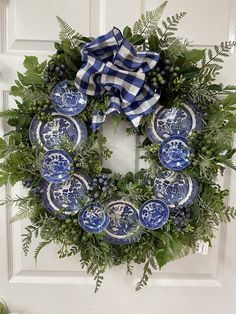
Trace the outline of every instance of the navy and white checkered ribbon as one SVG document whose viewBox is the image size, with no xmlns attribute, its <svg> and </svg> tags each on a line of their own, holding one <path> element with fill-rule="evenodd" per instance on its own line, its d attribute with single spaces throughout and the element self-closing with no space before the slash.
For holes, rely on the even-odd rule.
<svg viewBox="0 0 236 314">
<path fill-rule="evenodd" d="M 84 45 L 81 50 L 82 66 L 78 72 L 75 81 L 76 87 L 82 92 L 91 96 L 101 96 L 105 91 L 109 91 L 111 96 L 107 112 L 97 111 L 93 111 L 92 128 L 95 131 L 105 120 L 106 115 L 111 113 L 123 111 L 135 127 L 139 125 L 141 118 L 145 115 L 149 114 L 155 107 L 160 96 L 151 89 L 145 82 L 146 74 L 155 67 L 159 59 L 159 54 L 147 51 L 137 52 L 133 46 L 124 38 L 119 29 L 114 28 L 105 35 L 100 36 L 93 41 Z"/>
</svg>

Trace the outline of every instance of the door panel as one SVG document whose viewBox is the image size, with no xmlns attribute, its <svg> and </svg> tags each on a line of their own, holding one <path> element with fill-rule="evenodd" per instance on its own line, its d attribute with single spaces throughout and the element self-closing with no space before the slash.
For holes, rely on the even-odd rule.
<svg viewBox="0 0 236 314">
<path fill-rule="evenodd" d="M 174 312 L 178 314 L 208 314 L 235 313 L 236 303 L 235 295 L 236 275 L 236 253 L 234 242 L 236 235 L 236 223 L 222 225 L 214 241 L 214 247 L 209 249 L 208 255 L 195 254 L 169 264 L 150 278 L 149 286 L 138 293 L 134 292 L 135 284 L 141 275 L 142 267 L 136 266 L 133 277 L 125 275 L 125 267 L 121 266 L 106 272 L 104 282 L 98 294 L 93 295 L 94 282 L 79 265 L 79 257 L 72 257 L 68 259 L 58 259 L 56 254 L 58 247 L 52 244 L 43 250 L 36 266 L 33 259 L 33 253 L 38 241 L 33 242 L 29 256 L 25 257 L 21 248 L 21 236 L 27 221 L 10 225 L 8 220 L 18 209 L 7 206 L 0 209 L 0 295 L 8 303 L 10 310 L 24 314 L 94 314 L 142 313 L 149 314 L 159 313 L 168 314 Z M 0 96 L 1 110 L 14 106 L 14 100 L 7 94 L 14 80 L 17 71 L 23 71 L 22 62 L 24 54 L 35 54 L 42 60 L 53 51 L 53 43 L 58 37 L 59 28 L 54 15 L 59 15 L 80 32 L 93 37 L 103 33 L 114 25 L 122 29 L 127 24 L 132 25 L 143 11 L 157 7 L 161 2 L 160 0 L 76 0 L 58 1 L 0 0 L 0 7 L 0 44 Z M 234 39 L 236 30 L 236 2 L 228 0 L 182 0 L 176 1 L 170 0 L 164 16 L 171 15 L 181 11 L 188 11 L 187 16 L 180 25 L 179 36 L 194 40 L 193 46 L 207 47 L 225 40 Z M 110 147 L 114 152 L 113 158 L 105 164 L 122 173 L 144 166 L 138 159 L 140 152 L 136 150 L 138 140 L 135 136 L 125 137 L 125 123 L 121 123 L 115 133 L 108 117 L 103 129 Z M 236 82 L 236 61 L 234 51 L 226 63 L 220 78 L 225 84 Z M 233 192 L 236 181 L 236 175 L 228 171 L 222 183 L 232 191 L 227 201 L 232 205 L 236 205 L 236 196 Z M 24 193 L 20 184 L 13 188 L 0 188 L 1 199 L 7 194 L 19 194 Z M 0 128 L 1 136 L 6 130 L 6 126 L 1 120 Z"/>
</svg>

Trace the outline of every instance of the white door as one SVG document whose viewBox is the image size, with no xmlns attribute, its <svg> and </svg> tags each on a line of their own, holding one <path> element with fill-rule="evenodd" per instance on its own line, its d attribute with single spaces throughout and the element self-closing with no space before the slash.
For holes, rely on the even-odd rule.
<svg viewBox="0 0 236 314">
<path fill-rule="evenodd" d="M 7 302 L 10 312 L 25 314 L 118 314 L 122 313 L 139 314 L 170 314 L 236 314 L 236 251 L 235 247 L 236 231 L 236 221 L 221 227 L 214 242 L 214 248 L 209 249 L 208 255 L 192 255 L 168 265 L 151 277 L 149 286 L 137 293 L 133 290 L 137 281 L 141 274 L 141 267 L 136 267 L 133 277 L 125 275 L 125 267 L 119 267 L 106 272 L 104 282 L 99 292 L 95 296 L 93 281 L 79 265 L 79 257 L 61 260 L 57 258 L 57 247 L 53 245 L 43 249 L 36 268 L 32 254 L 25 258 L 21 248 L 21 236 L 26 222 L 10 225 L 8 221 L 17 208 L 2 207 L 0 211 L 0 296 Z M 0 0 L 0 102 L 3 109 L 14 105 L 14 101 L 7 95 L 16 75 L 16 71 L 22 71 L 23 55 L 36 55 L 43 59 L 53 52 L 53 43 L 58 37 L 58 28 L 55 16 L 58 15 L 83 34 L 95 36 L 108 30 L 114 25 L 123 29 L 126 24 L 130 25 L 147 9 L 155 9 L 162 0 L 40 0 Z M 193 40 L 195 46 L 210 46 L 225 40 L 234 39 L 236 32 L 236 0 L 169 0 L 165 15 L 171 15 L 180 11 L 187 11 L 187 15 L 180 26 L 179 35 Z M 135 163 L 135 138 L 130 138 L 124 143 L 121 130 L 117 131 L 115 138 L 120 150 L 112 159 L 113 168 L 122 171 L 133 170 Z M 233 51 L 231 56 L 226 62 L 220 79 L 226 84 L 236 83 L 236 59 Z M 236 205 L 236 193 L 235 195 L 236 173 L 228 173 L 224 184 L 232 189 L 228 203 Z M 4 198 L 6 193 L 21 193 L 20 186 L 13 190 L 2 188 L 0 199 Z M 115 141 L 111 132 L 106 132 L 110 138 L 110 145 L 114 147 Z M 4 133 L 4 126 L 1 122 L 1 133 Z M 32 246 L 32 253 L 36 245 L 35 241 Z"/>
</svg>

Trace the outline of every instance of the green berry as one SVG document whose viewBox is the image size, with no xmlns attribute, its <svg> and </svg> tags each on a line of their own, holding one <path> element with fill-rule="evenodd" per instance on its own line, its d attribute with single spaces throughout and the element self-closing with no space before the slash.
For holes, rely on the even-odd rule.
<svg viewBox="0 0 236 314">
<path fill-rule="evenodd" d="M 174 72 L 174 67 L 172 65 L 169 70 L 170 72 Z"/>
<path fill-rule="evenodd" d="M 177 73 L 175 71 L 173 74 L 174 77 L 177 77 Z"/>
<path fill-rule="evenodd" d="M 179 65 L 178 67 L 177 65 L 175 68 L 176 69 L 174 70 L 178 72 L 180 69 Z"/>
</svg>

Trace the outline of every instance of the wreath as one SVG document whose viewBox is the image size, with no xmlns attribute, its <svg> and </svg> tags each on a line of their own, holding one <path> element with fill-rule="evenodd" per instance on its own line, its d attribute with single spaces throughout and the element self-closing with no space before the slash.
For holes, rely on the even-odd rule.
<svg viewBox="0 0 236 314">
<path fill-rule="evenodd" d="M 169 17 L 157 26 L 167 2 L 163 2 L 156 10 L 145 12 L 132 28 L 125 26 L 123 33 L 115 27 L 107 33 L 97 38 L 87 38 L 76 32 L 61 18 L 57 17 L 61 29 L 59 42 L 55 43 L 56 53 L 41 64 L 35 56 L 26 56 L 24 61 L 25 73 L 18 73 L 18 77 L 10 92 L 16 99 L 17 108 L 4 111 L 0 114 L 12 128 L 0 141 L 0 155 L 3 160 L 0 166 L 0 185 L 21 181 L 24 187 L 28 188 L 26 196 L 7 197 L 2 203 L 16 204 L 19 210 L 11 221 L 28 218 L 30 222 L 23 235 L 23 251 L 27 255 L 33 236 L 42 238 L 34 254 L 36 260 L 41 249 L 52 242 L 59 244 L 59 258 L 80 254 L 82 267 L 86 267 L 88 273 L 94 276 L 96 283 L 95 292 L 100 287 L 106 268 L 122 264 L 127 264 L 127 273 L 132 273 L 133 263 L 144 263 L 143 276 L 137 284 L 137 291 L 146 285 L 150 274 L 167 263 L 195 251 L 196 245 L 200 241 L 211 243 L 215 230 L 219 224 L 236 217 L 235 209 L 224 204 L 224 200 L 228 193 L 215 182 L 219 172 L 223 175 L 226 166 L 236 169 L 231 160 L 236 150 L 231 145 L 232 136 L 236 129 L 236 118 L 233 112 L 236 99 L 236 86 L 219 84 L 214 81 L 222 68 L 223 57 L 229 56 L 231 48 L 235 46 L 236 42 L 223 42 L 211 49 L 194 49 L 189 43 L 175 36 L 179 22 L 185 16 L 184 12 Z M 109 114 L 116 124 L 123 120 L 128 121 L 127 136 L 134 134 L 140 136 L 142 157 L 148 166 L 134 173 L 130 172 L 122 175 L 103 167 L 103 159 L 109 159 L 112 153 L 100 128 Z"/>
</svg>

